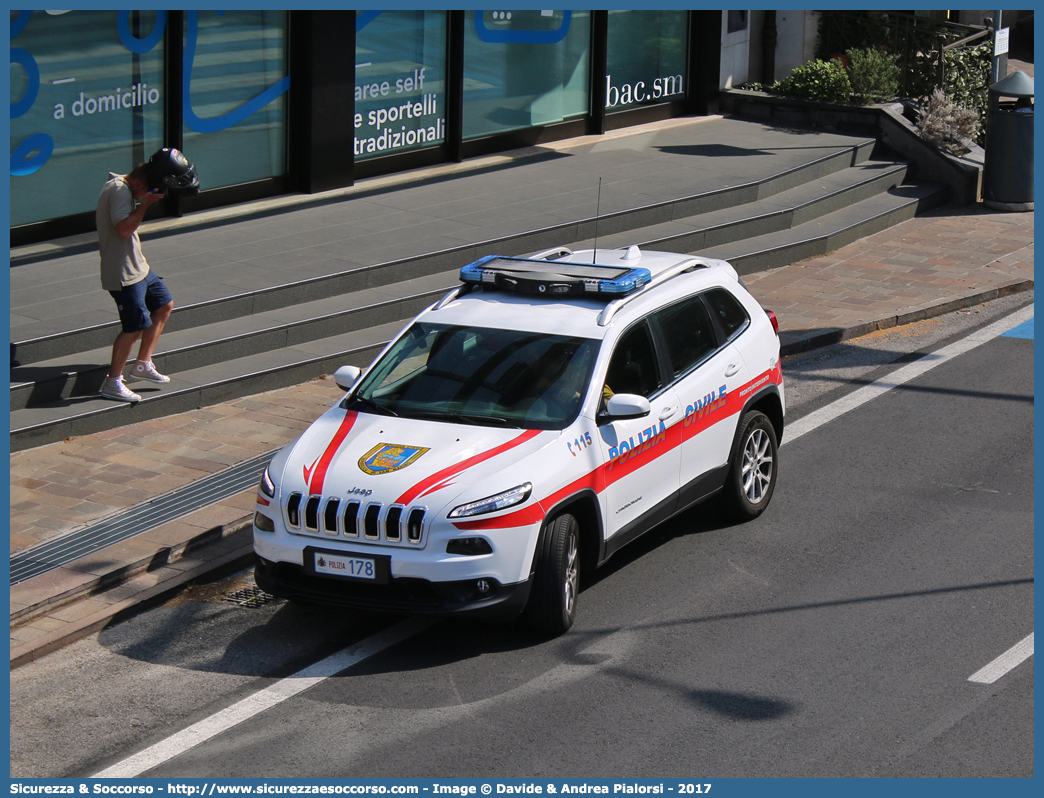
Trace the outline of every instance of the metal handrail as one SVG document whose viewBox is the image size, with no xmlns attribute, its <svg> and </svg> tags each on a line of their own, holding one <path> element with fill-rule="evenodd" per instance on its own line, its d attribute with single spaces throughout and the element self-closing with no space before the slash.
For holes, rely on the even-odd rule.
<svg viewBox="0 0 1044 798">
<path fill-rule="evenodd" d="M 947 51 L 965 45 L 971 42 L 989 35 L 993 32 L 991 28 L 986 28 L 972 35 L 951 43 L 943 45 L 942 50 Z"/>
</svg>

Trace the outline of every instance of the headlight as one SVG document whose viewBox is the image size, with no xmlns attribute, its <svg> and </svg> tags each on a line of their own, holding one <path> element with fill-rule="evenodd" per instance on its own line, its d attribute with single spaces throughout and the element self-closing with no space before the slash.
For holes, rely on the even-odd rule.
<svg viewBox="0 0 1044 798">
<path fill-rule="evenodd" d="M 267 466 L 261 476 L 259 487 L 260 492 L 264 495 L 270 498 L 274 498 L 275 494 L 275 486 L 269 475 L 269 470 Z"/>
<path fill-rule="evenodd" d="M 530 496 L 532 489 L 532 484 L 528 482 L 504 492 L 473 502 L 456 507 L 449 514 L 448 518 L 457 518 L 478 515 L 503 509 L 523 502 Z"/>
</svg>

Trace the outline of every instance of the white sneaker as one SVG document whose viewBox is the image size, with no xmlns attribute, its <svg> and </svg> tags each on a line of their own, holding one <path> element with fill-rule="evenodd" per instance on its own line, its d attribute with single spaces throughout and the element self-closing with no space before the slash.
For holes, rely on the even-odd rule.
<svg viewBox="0 0 1044 798">
<path fill-rule="evenodd" d="M 156 383 L 168 383 L 170 380 L 169 376 L 163 375 L 158 372 L 151 361 L 144 361 L 136 360 L 130 370 L 130 378 L 138 380 L 145 380 Z"/>
<path fill-rule="evenodd" d="M 123 381 L 122 377 L 110 378 L 106 377 L 100 391 L 102 397 L 119 401 L 134 403 L 141 401 L 141 396 L 127 388 Z"/>
</svg>

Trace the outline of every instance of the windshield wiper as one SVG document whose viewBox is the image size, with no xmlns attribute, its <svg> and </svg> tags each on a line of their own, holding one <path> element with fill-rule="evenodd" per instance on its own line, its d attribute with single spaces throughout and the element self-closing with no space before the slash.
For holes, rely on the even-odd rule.
<svg viewBox="0 0 1044 798">
<path fill-rule="evenodd" d="M 408 417 L 420 419 L 447 420 L 472 425 L 518 427 L 504 418 L 493 416 L 464 414 L 457 412 L 435 411 L 411 411 Z"/>
<path fill-rule="evenodd" d="M 366 397 L 356 395 L 351 399 L 381 414 L 398 417 L 398 414 L 386 406 L 378 403 L 373 400 Z"/>
</svg>

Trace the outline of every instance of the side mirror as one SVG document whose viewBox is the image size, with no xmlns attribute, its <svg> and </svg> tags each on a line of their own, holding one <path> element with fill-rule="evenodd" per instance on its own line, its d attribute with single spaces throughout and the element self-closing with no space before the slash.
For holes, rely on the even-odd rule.
<svg viewBox="0 0 1044 798">
<path fill-rule="evenodd" d="M 644 397 L 634 394 L 614 394 L 607 402 L 606 414 L 609 420 L 630 419 L 643 417 L 651 414 L 651 407 L 649 401 Z"/>
<path fill-rule="evenodd" d="M 361 374 L 361 369 L 356 366 L 342 366 L 335 371 L 334 376 L 336 384 L 345 391 L 349 391 Z"/>
</svg>

